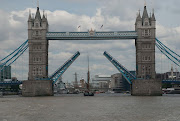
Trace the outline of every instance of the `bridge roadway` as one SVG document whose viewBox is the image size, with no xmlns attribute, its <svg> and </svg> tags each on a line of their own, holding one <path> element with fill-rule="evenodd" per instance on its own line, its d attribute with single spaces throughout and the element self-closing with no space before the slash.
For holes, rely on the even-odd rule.
<svg viewBox="0 0 180 121">
<path fill-rule="evenodd" d="M 116 31 L 100 32 L 93 31 L 89 31 L 87 32 L 47 32 L 46 35 L 46 39 L 49 40 L 104 40 L 125 39 L 136 39 L 138 36 L 136 31 Z"/>
</svg>

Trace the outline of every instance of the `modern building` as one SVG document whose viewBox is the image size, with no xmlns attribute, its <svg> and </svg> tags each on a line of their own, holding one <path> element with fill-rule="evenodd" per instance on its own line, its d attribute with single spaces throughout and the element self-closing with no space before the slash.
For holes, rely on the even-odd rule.
<svg viewBox="0 0 180 121">
<path fill-rule="evenodd" d="M 116 91 L 119 92 L 126 91 L 130 91 L 130 85 L 127 81 L 123 76 L 122 73 L 118 73 L 111 75 L 111 89 L 116 92 Z M 130 71 L 131 73 L 135 75 L 136 74 L 135 71 Z"/>
<path fill-rule="evenodd" d="M 4 69 L 0 71 L 0 81 L 4 81 L 6 79 L 11 79 L 11 66 L 4 66 Z M 2 68 L 1 64 L 0 66 L 0 70 Z"/>
<path fill-rule="evenodd" d="M 122 74 L 121 73 L 118 73 L 111 75 L 111 89 L 114 90 L 123 90 L 123 85 Z"/>
<path fill-rule="evenodd" d="M 94 79 L 93 77 L 92 80 L 91 86 L 94 88 L 108 88 L 106 89 L 110 88 L 111 76 L 112 75 L 95 75 Z"/>
</svg>

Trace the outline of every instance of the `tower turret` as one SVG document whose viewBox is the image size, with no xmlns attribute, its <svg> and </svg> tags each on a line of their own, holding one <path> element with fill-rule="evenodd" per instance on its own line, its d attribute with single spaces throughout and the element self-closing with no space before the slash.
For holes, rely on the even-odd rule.
<svg viewBox="0 0 180 121">
<path fill-rule="evenodd" d="M 140 9 L 137 15 L 135 24 L 136 26 L 135 31 L 137 28 L 138 27 L 142 26 L 142 19 L 140 13 Z"/>
<path fill-rule="evenodd" d="M 154 13 L 154 8 L 153 10 L 151 20 L 151 27 L 152 25 L 155 29 L 156 23 L 156 21 Z"/>
</svg>

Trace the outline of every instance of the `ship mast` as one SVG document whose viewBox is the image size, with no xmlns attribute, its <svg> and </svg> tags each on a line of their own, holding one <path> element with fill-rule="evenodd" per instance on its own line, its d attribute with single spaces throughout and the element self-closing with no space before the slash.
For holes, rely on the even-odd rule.
<svg viewBox="0 0 180 121">
<path fill-rule="evenodd" d="M 89 54 L 88 57 L 88 67 L 87 80 L 87 89 L 89 92 L 89 85 L 90 77 L 89 64 Z"/>
</svg>

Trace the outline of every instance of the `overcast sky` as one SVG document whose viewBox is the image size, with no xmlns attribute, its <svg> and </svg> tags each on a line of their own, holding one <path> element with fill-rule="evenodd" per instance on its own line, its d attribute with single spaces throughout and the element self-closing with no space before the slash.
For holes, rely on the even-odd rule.
<svg viewBox="0 0 180 121">
<path fill-rule="evenodd" d="M 138 10 L 140 9 L 142 15 L 144 4 L 144 0 L 39 0 L 39 5 L 42 13 L 43 9 L 47 13 L 50 31 L 80 31 L 77 26 L 81 25 L 81 31 L 86 31 L 92 28 L 98 31 L 133 31 L 135 27 L 134 26 L 135 21 Z M 63 76 L 63 82 L 74 81 L 74 73 L 78 72 L 78 79 L 83 78 L 87 79 L 87 56 L 89 53 L 90 59 L 90 64 L 91 78 L 98 74 L 109 75 L 116 73 L 118 73 L 118 71 L 103 55 L 104 50 L 108 52 L 129 70 L 135 70 L 135 40 L 125 40 L 93 41 L 55 41 L 53 40 L 49 42 L 49 75 L 51 74 L 77 51 L 80 51 L 81 54 L 78 58 L 68 69 Z M 27 39 L 27 22 L 29 11 L 30 9 L 32 13 L 35 13 L 37 5 L 36 0 L 0 0 L 0 59 L 1 59 L 17 48 L 22 43 Z M 152 12 L 153 7 L 154 9 L 157 22 L 157 38 L 173 50 L 180 54 L 180 15 L 180 0 L 147 0 L 146 6 L 147 4 L 148 13 Z M 19 79 L 27 79 L 28 69 L 28 50 L 19 60 L 12 65 L 12 76 L 16 76 Z M 156 49 L 156 72 L 165 72 L 170 70 L 171 62 L 169 61 Z M 100 29 L 102 24 L 104 25 L 102 29 Z"/>
</svg>

